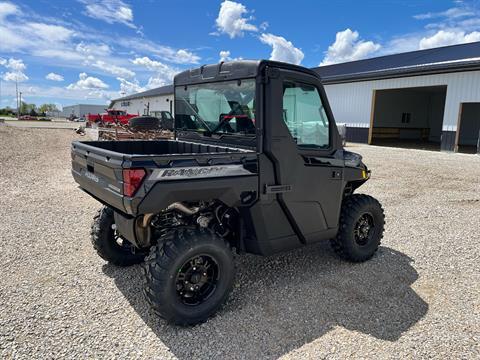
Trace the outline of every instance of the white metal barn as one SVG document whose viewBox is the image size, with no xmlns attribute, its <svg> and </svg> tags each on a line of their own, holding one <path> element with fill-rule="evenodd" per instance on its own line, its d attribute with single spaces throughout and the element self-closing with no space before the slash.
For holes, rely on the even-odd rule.
<svg viewBox="0 0 480 360">
<path fill-rule="evenodd" d="M 174 113 L 173 98 L 173 85 L 168 85 L 123 97 L 112 101 L 109 107 L 119 110 L 124 110 L 131 114 L 145 115 L 149 110 L 149 114 L 153 116 L 160 116 L 160 111 L 168 111 L 172 114 Z"/>
<path fill-rule="evenodd" d="M 476 152 L 479 140 L 480 124 L 480 42 L 410 52 L 321 67 L 314 69 L 322 78 L 336 121 L 347 125 L 347 140 L 380 144 L 397 144 L 421 148 L 437 148 L 448 151 Z"/>
</svg>

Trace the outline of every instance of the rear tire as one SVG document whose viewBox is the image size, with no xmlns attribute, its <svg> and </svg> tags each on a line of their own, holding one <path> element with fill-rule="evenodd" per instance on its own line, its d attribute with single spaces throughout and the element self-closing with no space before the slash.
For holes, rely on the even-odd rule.
<svg viewBox="0 0 480 360">
<path fill-rule="evenodd" d="M 113 228 L 114 223 L 114 210 L 108 207 L 102 207 L 95 215 L 91 230 L 91 240 L 94 248 L 101 258 L 115 265 L 125 267 L 143 262 L 147 252 L 136 249 L 132 244 L 118 236 Z M 131 251 L 135 249 L 135 253 Z"/>
<path fill-rule="evenodd" d="M 330 241 L 334 251 L 343 258 L 349 261 L 356 262 L 362 262 L 371 258 L 377 250 L 383 237 L 384 227 L 385 222 L 383 209 L 378 201 L 374 198 L 370 196 L 361 194 L 354 194 L 344 199 L 342 206 L 340 218 L 339 230 L 336 237 Z"/>
<path fill-rule="evenodd" d="M 223 239 L 210 231 L 201 229 L 189 229 L 182 228 L 171 230 L 159 239 L 158 245 L 152 247 L 143 267 L 145 276 L 144 291 L 145 298 L 156 314 L 165 319 L 170 323 L 184 326 L 193 325 L 204 322 L 219 309 L 226 300 L 233 286 L 235 270 L 233 256 L 229 246 Z"/>
</svg>

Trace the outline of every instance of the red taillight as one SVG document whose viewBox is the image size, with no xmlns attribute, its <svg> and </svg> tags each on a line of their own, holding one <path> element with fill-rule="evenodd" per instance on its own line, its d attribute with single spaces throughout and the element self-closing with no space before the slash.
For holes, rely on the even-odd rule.
<svg viewBox="0 0 480 360">
<path fill-rule="evenodd" d="M 146 174 L 145 169 L 123 169 L 123 191 L 124 195 L 129 197 L 133 196 L 140 186 Z"/>
</svg>

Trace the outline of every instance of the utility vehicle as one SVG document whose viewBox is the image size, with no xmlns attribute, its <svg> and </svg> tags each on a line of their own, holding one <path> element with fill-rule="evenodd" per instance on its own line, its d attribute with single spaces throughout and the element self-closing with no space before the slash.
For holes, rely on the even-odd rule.
<svg viewBox="0 0 480 360">
<path fill-rule="evenodd" d="M 370 176 L 370 172 L 363 163 L 360 155 L 344 150 L 320 78 L 310 69 L 274 61 L 235 61 L 205 66 L 178 74 L 175 78 L 175 140 L 74 142 L 72 146 L 73 176 L 83 190 L 105 205 L 94 218 L 91 235 L 94 248 L 102 258 L 115 265 L 126 266 L 143 262 L 145 281 L 143 290 L 146 300 L 157 314 L 172 323 L 183 325 L 195 324 L 204 321 L 224 303 L 234 283 L 234 263 L 232 252 L 270 255 L 330 239 L 334 251 L 346 259 L 357 263 L 371 258 L 379 246 L 384 231 L 384 213 L 378 201 L 369 196 L 354 193 Z"/>
<path fill-rule="evenodd" d="M 139 115 L 133 114 L 129 114 L 125 111 L 121 110 L 110 109 L 106 109 L 106 112 L 101 114 L 87 114 L 87 120 L 89 123 L 112 124 L 120 123 L 124 125 L 129 124 L 129 120 L 138 116 Z"/>
</svg>

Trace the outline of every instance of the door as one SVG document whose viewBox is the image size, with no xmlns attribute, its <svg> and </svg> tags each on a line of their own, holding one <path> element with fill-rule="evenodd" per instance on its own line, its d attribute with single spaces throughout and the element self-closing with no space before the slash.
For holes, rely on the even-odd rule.
<svg viewBox="0 0 480 360">
<path fill-rule="evenodd" d="M 275 184 L 262 184 L 266 193 L 275 192 L 280 205 L 299 239 L 305 243 L 314 242 L 334 236 L 337 230 L 343 189 L 343 154 L 338 142 L 338 133 L 322 86 L 316 76 L 290 70 L 270 71 L 276 75 L 269 77 L 266 94 L 265 127 L 264 149 L 270 160 L 275 174 Z"/>
</svg>

